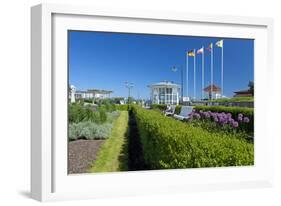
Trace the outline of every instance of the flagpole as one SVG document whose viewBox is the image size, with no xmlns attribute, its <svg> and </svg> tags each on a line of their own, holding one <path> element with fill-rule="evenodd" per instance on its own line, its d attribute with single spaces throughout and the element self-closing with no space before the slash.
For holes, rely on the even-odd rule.
<svg viewBox="0 0 281 206">
<path fill-rule="evenodd" d="M 224 72 L 224 64 L 223 60 L 224 56 L 224 46 L 222 43 L 222 49 L 221 64 L 221 95 L 223 98 L 223 88 L 224 80 L 223 82 Z"/>
<path fill-rule="evenodd" d="M 194 99 L 196 99 L 196 59 L 195 48 L 194 51 Z"/>
<path fill-rule="evenodd" d="M 188 62 L 189 64 L 188 55 L 188 50 L 187 48 L 186 61 L 186 84 L 187 96 L 187 98 L 189 94 L 188 89 L 188 83 L 189 85 L 188 78 L 188 65 L 189 67 Z"/>
<path fill-rule="evenodd" d="M 213 98 L 213 46 L 212 44 L 211 51 L 211 101 Z"/>
<path fill-rule="evenodd" d="M 204 90 L 203 92 L 204 88 L 204 46 L 202 46 L 203 50 L 202 55 L 202 90 L 201 93 L 202 91 L 201 97 L 203 101 L 204 98 Z"/>
</svg>

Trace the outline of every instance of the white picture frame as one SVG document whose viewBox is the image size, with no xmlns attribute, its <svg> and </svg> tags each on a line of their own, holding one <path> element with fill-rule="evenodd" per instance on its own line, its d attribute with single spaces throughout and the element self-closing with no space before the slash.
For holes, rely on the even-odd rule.
<svg viewBox="0 0 281 206">
<path fill-rule="evenodd" d="M 209 15 L 182 13 L 157 13 L 149 11 L 116 10 L 112 9 L 50 4 L 39 4 L 31 9 L 31 94 L 31 126 L 31 197 L 37 200 L 42 201 L 77 199 L 160 193 L 199 191 L 204 191 L 273 186 L 273 142 L 274 136 L 270 131 L 270 126 L 267 120 L 266 109 L 272 103 L 261 97 L 263 93 L 273 91 L 271 80 L 273 73 L 273 61 L 272 57 L 273 45 L 273 20 L 268 18 L 242 17 L 219 15 Z M 65 137 L 67 118 L 67 108 L 65 103 L 67 87 L 67 60 L 66 56 L 67 40 L 65 34 L 68 29 L 106 31 L 187 35 L 214 36 L 249 38 L 255 38 L 255 157 L 255 166 L 238 168 L 211 168 L 132 172 L 85 175 L 78 175 L 68 176 L 66 170 L 66 138 L 56 138 L 60 135 Z M 186 28 L 193 28 L 189 33 Z"/>
</svg>

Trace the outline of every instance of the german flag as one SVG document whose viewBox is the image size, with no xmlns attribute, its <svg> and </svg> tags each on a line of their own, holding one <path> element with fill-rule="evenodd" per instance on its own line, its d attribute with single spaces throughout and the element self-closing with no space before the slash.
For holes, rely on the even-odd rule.
<svg viewBox="0 0 281 206">
<path fill-rule="evenodd" d="M 193 57 L 195 57 L 195 51 L 193 50 L 191 50 L 187 52 L 187 55 Z"/>
</svg>

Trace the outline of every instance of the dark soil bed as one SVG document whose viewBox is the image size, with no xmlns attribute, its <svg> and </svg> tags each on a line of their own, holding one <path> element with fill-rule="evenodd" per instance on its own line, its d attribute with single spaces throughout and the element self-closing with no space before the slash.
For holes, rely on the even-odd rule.
<svg viewBox="0 0 281 206">
<path fill-rule="evenodd" d="M 95 160 L 97 156 L 97 153 L 100 147 L 105 141 L 106 140 L 79 140 L 75 141 L 69 142 L 68 147 L 68 172 L 69 174 L 80 173 L 86 173 L 88 169 Z"/>
</svg>

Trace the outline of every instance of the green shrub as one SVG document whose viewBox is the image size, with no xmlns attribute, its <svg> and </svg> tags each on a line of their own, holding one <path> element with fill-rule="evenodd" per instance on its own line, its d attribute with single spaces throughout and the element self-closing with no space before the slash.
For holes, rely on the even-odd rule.
<svg viewBox="0 0 281 206">
<path fill-rule="evenodd" d="M 98 110 L 99 111 L 93 111 L 92 106 L 90 105 L 83 106 L 83 105 L 74 103 L 76 104 L 73 104 L 69 105 L 69 116 L 68 116 L 70 124 L 71 123 L 76 123 L 88 121 L 98 123 L 103 123 L 107 121 L 107 114 L 114 112 L 113 107 L 111 107 L 110 111 L 107 112 L 106 107 L 107 106 L 100 106 Z"/>
<path fill-rule="evenodd" d="M 91 103 L 92 104 L 93 103 L 93 99 L 84 99 L 84 103 Z"/>
<path fill-rule="evenodd" d="M 129 109 L 129 105 L 127 104 L 120 105 L 122 104 L 117 104 L 115 105 L 116 109 L 116 110 L 123 111 L 128 111 Z"/>
<path fill-rule="evenodd" d="M 212 100 L 210 101 L 215 102 L 223 102 L 227 103 L 230 102 L 252 102 L 254 101 L 254 97 L 234 97 L 232 98 L 224 98 Z"/>
<path fill-rule="evenodd" d="M 102 108 L 100 108 L 99 111 L 100 122 L 102 123 L 106 122 L 107 118 L 106 110 Z"/>
<path fill-rule="evenodd" d="M 179 114 L 181 110 L 182 105 L 181 107 L 181 105 L 177 105 L 175 109 L 175 114 Z"/>
<path fill-rule="evenodd" d="M 152 104 L 151 107 L 151 109 L 155 109 L 153 110 L 157 109 L 163 111 L 167 109 L 167 105 L 165 104 Z"/>
<path fill-rule="evenodd" d="M 151 109 L 156 110 L 158 110 L 163 111 L 167 109 L 167 105 L 163 104 L 152 104 L 151 107 Z M 179 114 L 181 109 L 181 105 L 176 105 L 175 112 L 175 114 Z"/>
<path fill-rule="evenodd" d="M 81 121 L 85 118 L 84 113 L 84 109 L 82 105 L 78 103 L 73 103 L 75 104 L 70 104 L 68 110 L 68 116 L 69 122 L 76 122 L 76 123 Z"/>
<path fill-rule="evenodd" d="M 69 135 L 69 140 L 76 140 L 80 138 L 83 138 L 91 140 L 92 139 L 104 139 L 109 137 L 112 128 L 112 124 L 110 123 L 99 124 L 87 121 L 88 122 L 84 122 L 74 123 L 69 125 L 69 132 L 68 137 Z"/>
<path fill-rule="evenodd" d="M 115 111 L 116 109 L 116 108 L 114 104 L 106 103 L 104 106 L 106 111 L 109 112 Z"/>
<path fill-rule="evenodd" d="M 139 107 L 133 106 L 132 111 L 136 118 L 141 141 L 143 149 L 145 163 L 152 169 L 175 168 L 186 168 L 209 167 L 231 166 L 252 165 L 254 164 L 254 149 L 253 144 L 247 143 L 246 141 L 234 138 L 229 135 L 211 133 L 201 128 L 194 127 L 185 123 L 164 116 L 153 110 L 145 110 Z"/>
</svg>

